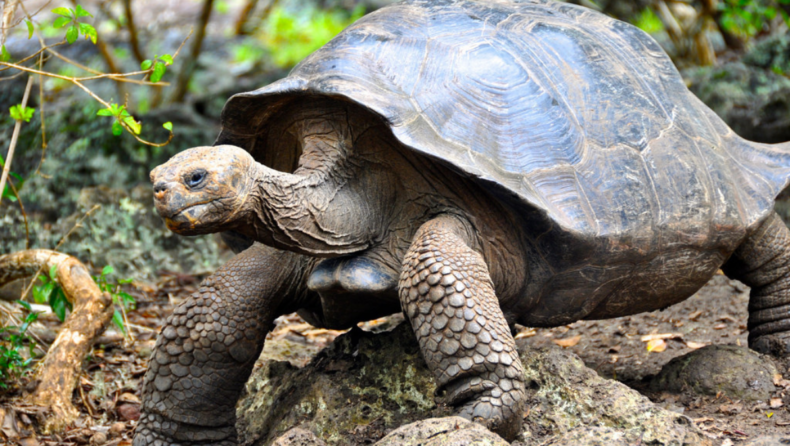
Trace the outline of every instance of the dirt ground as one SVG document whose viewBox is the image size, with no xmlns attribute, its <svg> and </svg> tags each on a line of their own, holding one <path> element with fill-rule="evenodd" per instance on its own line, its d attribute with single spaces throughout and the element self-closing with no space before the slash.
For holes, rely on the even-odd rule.
<svg viewBox="0 0 790 446">
<path fill-rule="evenodd" d="M 692 298 L 662 311 L 603 321 L 586 321 L 550 329 L 519 328 L 518 343 L 533 347 L 544 347 L 556 344 L 573 351 L 602 376 L 620 380 L 641 391 L 662 407 L 688 415 L 701 428 L 733 444 L 760 435 L 790 433 L 790 389 L 778 387 L 770 402 L 749 403 L 718 396 L 677 395 L 646 390 L 650 377 L 672 358 L 709 344 L 747 345 L 746 327 L 748 288 L 719 274 Z M 0 399 L 0 431 L 10 443 L 26 446 L 46 445 L 130 445 L 132 431 L 139 412 L 141 382 L 154 345 L 156 332 L 172 309 L 196 289 L 201 278 L 177 274 L 164 274 L 156 285 L 137 284 L 130 290 L 138 302 L 138 309 L 128 314 L 135 342 L 122 342 L 112 331 L 103 338 L 105 344 L 96 346 L 87 364 L 73 402 L 82 413 L 75 426 L 62 435 L 54 436 L 37 435 L 35 427 L 46 415 L 13 402 L 30 383 L 25 382 Z M 298 366 L 304 366 L 313 355 L 342 332 L 313 328 L 294 314 L 279 318 L 276 329 L 269 335 L 262 359 L 287 360 Z M 789 363 L 775 363 L 786 379 L 790 379 Z M 54 317 L 44 316 L 44 323 L 56 330 L 58 324 Z M 366 324 L 368 329 L 391 323 L 390 319 Z M 646 339 L 662 339 L 655 345 L 648 351 Z"/>
</svg>

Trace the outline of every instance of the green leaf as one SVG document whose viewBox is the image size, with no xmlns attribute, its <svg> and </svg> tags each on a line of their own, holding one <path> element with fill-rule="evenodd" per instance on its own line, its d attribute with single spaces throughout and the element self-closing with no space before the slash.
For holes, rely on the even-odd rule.
<svg viewBox="0 0 790 446">
<path fill-rule="evenodd" d="M 101 274 L 101 278 L 104 279 L 105 276 L 110 275 L 114 273 L 114 268 L 110 265 L 106 265 L 102 270 Z"/>
<path fill-rule="evenodd" d="M 141 131 L 141 125 L 139 122 L 135 121 L 133 117 L 129 116 L 124 118 L 123 117 L 123 122 L 131 129 L 133 133 L 139 135 Z"/>
<path fill-rule="evenodd" d="M 114 121 L 112 125 L 112 131 L 113 135 L 118 136 L 120 136 L 123 132 L 123 128 L 119 122 L 118 121 Z"/>
<path fill-rule="evenodd" d="M 164 54 L 159 57 L 159 59 L 168 65 L 172 65 L 173 64 L 173 60 L 172 56 L 168 54 Z"/>
<path fill-rule="evenodd" d="M 58 265 L 56 264 L 54 265 L 52 265 L 49 270 L 49 276 L 54 282 L 57 278 L 57 269 Z"/>
<path fill-rule="evenodd" d="M 77 39 L 79 36 L 79 28 L 77 25 L 73 25 L 67 30 L 66 35 L 66 39 L 69 44 L 73 44 Z"/>
<path fill-rule="evenodd" d="M 17 121 L 22 121 L 29 122 L 31 119 L 35 111 L 35 109 L 28 107 L 22 108 L 21 104 L 17 104 L 10 108 L 10 114 L 13 119 Z"/>
<path fill-rule="evenodd" d="M 45 304 L 49 301 L 54 290 L 57 285 L 53 282 L 47 282 L 39 286 L 34 286 L 33 290 L 33 294 L 35 302 L 41 304 Z"/>
<path fill-rule="evenodd" d="M 26 23 L 29 35 L 28 38 L 31 39 L 34 33 L 34 26 L 31 20 L 27 19 L 26 18 L 25 23 Z"/>
<path fill-rule="evenodd" d="M 51 308 L 53 312 L 58 318 L 61 322 L 65 320 L 66 311 L 68 303 L 62 290 L 59 286 L 50 296 L 49 303 Z"/>
<path fill-rule="evenodd" d="M 30 304 L 21 300 L 16 300 L 15 302 L 22 306 L 28 311 L 32 311 Z"/>
<path fill-rule="evenodd" d="M 11 59 L 11 55 L 10 54 L 7 50 L 4 44 L 2 47 L 0 50 L 0 61 L 6 62 L 10 60 Z"/>
<path fill-rule="evenodd" d="M 168 121 L 163 124 L 163 128 L 171 132 L 173 131 L 173 126 L 172 122 Z"/>
<path fill-rule="evenodd" d="M 148 70 L 152 65 L 152 61 L 150 60 L 144 60 L 140 65 L 142 70 Z"/>
<path fill-rule="evenodd" d="M 111 110 L 109 109 L 101 109 L 97 111 L 97 115 L 100 116 L 113 116 L 113 114 Z"/>
<path fill-rule="evenodd" d="M 59 17 L 54 21 L 53 26 L 56 28 L 61 28 L 66 25 L 72 22 L 72 19 L 69 17 Z"/>
<path fill-rule="evenodd" d="M 112 319 L 116 326 L 125 334 L 126 334 L 126 328 L 125 326 L 123 317 L 121 313 L 117 310 L 115 310 Z"/>
<path fill-rule="evenodd" d="M 80 23 L 79 26 L 82 33 L 87 39 L 92 41 L 95 45 L 98 37 L 96 29 L 92 25 L 85 23 Z"/>
<path fill-rule="evenodd" d="M 68 8 L 63 7 L 59 7 L 52 10 L 52 12 L 56 14 L 68 17 L 72 17 L 73 15 L 72 11 Z"/>
<path fill-rule="evenodd" d="M 159 82 L 166 71 L 166 65 L 161 62 L 156 62 L 150 79 L 153 83 Z"/>
<path fill-rule="evenodd" d="M 77 5 L 76 8 L 76 16 L 79 17 L 84 17 L 88 16 L 89 17 L 93 17 L 92 14 L 85 10 L 81 5 Z"/>
</svg>

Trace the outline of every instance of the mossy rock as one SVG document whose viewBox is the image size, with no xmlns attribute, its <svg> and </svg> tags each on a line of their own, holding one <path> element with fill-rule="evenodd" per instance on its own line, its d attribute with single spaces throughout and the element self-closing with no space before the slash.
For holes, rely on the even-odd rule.
<svg viewBox="0 0 790 446">
<path fill-rule="evenodd" d="M 246 391 L 237 408 L 237 427 L 245 444 L 268 445 L 295 426 L 313 433 L 328 445 L 356 445 L 371 444 L 399 427 L 416 421 L 452 415 L 452 409 L 436 405 L 433 399 L 434 381 L 421 356 L 417 342 L 408 324 L 402 324 L 391 331 L 375 334 L 355 329 L 339 337 L 302 369 L 287 363 L 265 360 L 247 383 Z M 540 351 L 523 350 L 520 354 L 525 367 L 529 392 L 525 424 L 514 445 L 561 444 L 597 444 L 586 432 L 604 432 L 623 441 L 615 444 L 687 445 L 708 445 L 708 440 L 687 417 L 658 407 L 636 391 L 618 382 L 600 377 L 576 356 L 558 348 Z M 442 429 L 440 420 L 429 424 Z M 419 424 L 411 427 L 418 430 L 428 427 Z"/>
<path fill-rule="evenodd" d="M 716 395 L 720 392 L 731 398 L 749 401 L 767 401 L 775 390 L 772 377 L 779 372 L 769 358 L 745 347 L 732 345 L 710 345 L 675 358 L 665 365 L 659 373 L 651 382 L 651 389 L 678 393 L 685 391 L 706 395 Z"/>
</svg>

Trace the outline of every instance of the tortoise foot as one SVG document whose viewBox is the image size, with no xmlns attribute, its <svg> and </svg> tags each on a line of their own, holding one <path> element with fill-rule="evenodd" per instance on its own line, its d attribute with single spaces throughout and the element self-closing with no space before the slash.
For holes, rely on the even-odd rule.
<svg viewBox="0 0 790 446">
<path fill-rule="evenodd" d="M 234 446 L 238 445 L 235 426 L 223 426 L 209 429 L 205 427 L 186 424 L 166 419 L 159 414 L 144 414 L 141 418 L 135 432 L 133 446 Z"/>
<path fill-rule="evenodd" d="M 457 414 L 461 417 L 482 425 L 494 432 L 505 438 L 514 438 L 520 430 L 522 423 L 520 410 L 515 410 L 521 408 L 523 404 L 516 404 L 516 402 L 509 393 L 495 390 L 486 395 L 483 395 L 463 405 Z M 493 395 L 501 395 L 498 397 Z"/>
</svg>

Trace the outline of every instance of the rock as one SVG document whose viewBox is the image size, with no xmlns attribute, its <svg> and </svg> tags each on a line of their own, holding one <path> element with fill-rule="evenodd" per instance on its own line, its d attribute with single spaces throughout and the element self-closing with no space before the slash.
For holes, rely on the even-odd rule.
<svg viewBox="0 0 790 446">
<path fill-rule="evenodd" d="M 790 445 L 790 434 L 788 435 L 781 435 L 763 436 L 753 439 L 742 444 L 742 446 L 786 446 Z"/>
<path fill-rule="evenodd" d="M 594 371 L 586 367 L 576 355 L 558 348 L 540 350 L 521 350 L 521 359 L 525 366 L 527 388 L 532 390 L 527 404 L 528 412 L 521 435 L 525 445 L 547 437 L 556 445 L 604 444 L 602 438 L 608 438 L 615 444 L 690 445 L 706 445 L 711 443 L 688 417 L 657 407 L 645 396 L 619 382 L 601 377 Z"/>
<path fill-rule="evenodd" d="M 266 445 L 295 425 L 318 434 L 329 445 L 356 445 L 379 439 L 390 430 L 417 420 L 450 415 L 449 408 L 437 407 L 433 400 L 434 381 L 421 356 L 416 339 L 406 323 L 392 331 L 377 335 L 354 329 L 339 337 L 322 351 L 305 368 L 297 368 L 285 362 L 264 361 L 262 366 L 253 373 L 246 386 L 246 394 L 237 406 L 239 439 L 248 444 Z"/>
<path fill-rule="evenodd" d="M 453 416 L 454 417 L 434 418 L 419 421 L 402 426 L 391 433 L 375 444 L 375 446 L 465 446 L 469 445 L 490 446 L 508 446 L 507 442 L 481 425 L 469 421 L 461 417 Z"/>
<path fill-rule="evenodd" d="M 325 446 L 324 442 L 318 438 L 311 432 L 298 427 L 290 430 L 273 441 L 272 446 Z"/>
<path fill-rule="evenodd" d="M 746 53 L 742 59 L 745 64 L 769 70 L 774 70 L 786 73 L 790 73 L 790 37 L 786 34 L 777 34 L 763 39 L 758 42 Z"/>
<path fill-rule="evenodd" d="M 106 434 L 102 432 L 95 432 L 90 439 L 90 445 L 93 446 L 97 446 L 105 444 L 108 440 L 108 438 Z"/>
<path fill-rule="evenodd" d="M 719 66 L 703 67 L 685 71 L 684 75 L 691 91 L 713 110 L 739 135 L 750 140 L 768 143 L 776 143 L 790 140 L 790 79 L 766 69 L 749 65 L 742 62 L 732 62 Z"/>
<path fill-rule="evenodd" d="M 328 445 L 363 445 L 381 439 L 380 446 L 398 444 L 394 438 L 418 437 L 427 431 L 442 432 L 443 444 L 499 444 L 497 438 L 484 429 L 459 422 L 459 432 L 455 431 L 455 418 L 442 418 L 453 414 L 451 408 L 436 405 L 433 399 L 434 381 L 421 356 L 417 342 L 408 324 L 402 324 L 389 332 L 374 334 L 355 329 L 339 337 L 303 368 L 297 368 L 287 363 L 265 360 L 248 381 L 245 394 L 237 407 L 239 439 L 246 444 L 267 445 L 295 426 L 314 433 Z M 530 394 L 524 428 L 513 445 L 531 445 L 549 441 L 553 444 L 597 444 L 595 438 L 609 438 L 614 445 L 639 443 L 655 445 L 708 445 L 708 441 L 687 417 L 660 408 L 635 391 L 620 383 L 600 377 L 573 354 L 554 348 L 549 350 L 521 352 Z M 484 443 L 468 443 L 477 437 Z"/>
<path fill-rule="evenodd" d="M 776 390 L 773 381 L 774 374 L 778 373 L 770 359 L 746 347 L 731 345 L 710 345 L 671 360 L 651 382 L 651 389 L 673 392 L 681 392 L 687 389 L 698 394 L 715 395 L 721 392 L 730 398 L 751 401 L 768 401 L 772 393 Z"/>
<path fill-rule="evenodd" d="M 139 420 L 141 414 L 140 411 L 140 404 L 132 404 L 126 403 L 118 406 L 116 410 L 117 410 L 118 414 L 123 420 L 132 421 Z"/>
</svg>

